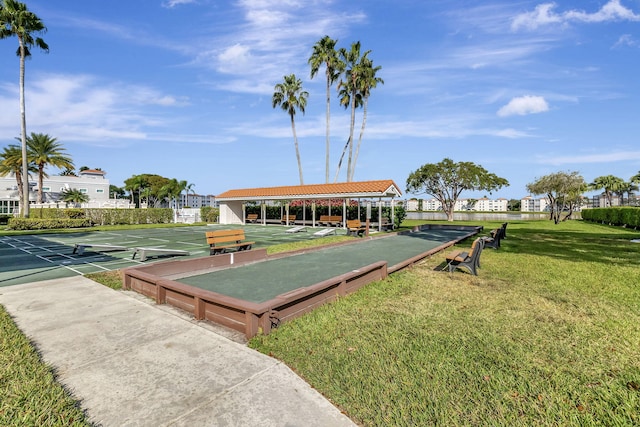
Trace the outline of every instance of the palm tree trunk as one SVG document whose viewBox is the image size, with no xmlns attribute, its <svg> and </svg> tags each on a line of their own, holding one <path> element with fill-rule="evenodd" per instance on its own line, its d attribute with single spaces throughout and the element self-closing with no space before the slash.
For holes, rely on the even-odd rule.
<svg viewBox="0 0 640 427">
<path fill-rule="evenodd" d="M 351 97 L 351 114 L 350 125 L 349 148 L 349 153 L 347 171 L 347 182 L 351 182 L 352 168 L 353 146 L 353 138 L 355 123 L 355 99 L 356 93 L 353 89 Z M 355 81 L 353 84 L 355 85 Z"/>
<path fill-rule="evenodd" d="M 25 219 L 29 217 L 29 194 L 28 171 L 27 149 L 26 138 L 26 123 L 25 100 L 24 86 L 25 70 L 25 52 L 24 41 L 22 37 L 18 35 L 20 54 L 20 76 L 19 80 L 21 123 L 21 137 L 22 159 L 22 177 L 23 181 L 22 202 L 22 215 Z"/>
<path fill-rule="evenodd" d="M 44 165 L 42 165 L 44 164 L 38 165 L 38 186 L 37 203 L 42 205 L 43 201 L 43 191 L 42 187 L 43 187 L 44 166 Z"/>
<path fill-rule="evenodd" d="M 326 89 L 326 183 L 329 183 L 330 157 L 330 71 L 328 67 L 326 72 L 327 76 Z"/>
<path fill-rule="evenodd" d="M 298 142 L 295 127 L 294 119 L 294 115 L 292 114 L 290 115 L 291 119 L 292 130 L 294 138 L 294 142 L 299 171 L 300 185 L 304 185 L 303 179 L 303 175 L 300 155 Z"/>
<path fill-rule="evenodd" d="M 354 157 L 350 180 L 353 181 L 355 172 L 355 169 L 358 157 L 362 139 L 366 123 L 368 97 L 365 97 L 363 103 L 363 117 L 361 129 L 359 136 L 359 138 Z"/>
<path fill-rule="evenodd" d="M 344 147 L 338 164 L 334 180 L 334 183 L 337 182 L 343 160 L 350 143 L 350 139 L 348 139 L 347 142 Z"/>
</svg>

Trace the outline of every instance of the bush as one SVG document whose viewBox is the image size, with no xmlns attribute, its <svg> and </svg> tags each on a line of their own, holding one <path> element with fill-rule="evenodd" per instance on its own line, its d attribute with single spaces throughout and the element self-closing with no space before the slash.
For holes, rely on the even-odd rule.
<svg viewBox="0 0 640 427">
<path fill-rule="evenodd" d="M 8 224 L 8 228 L 12 230 L 39 230 L 50 229 L 73 228 L 91 227 L 92 225 L 90 219 L 50 219 L 28 218 L 10 218 Z"/>
<path fill-rule="evenodd" d="M 219 208 L 214 208 L 209 206 L 205 206 L 200 208 L 201 217 L 201 221 L 209 223 L 217 223 L 219 218 Z M 256 213 L 259 213 L 259 207 L 258 210 Z"/>
<path fill-rule="evenodd" d="M 0 215 L 0 225 L 7 225 L 9 220 L 9 219 L 13 218 L 13 215 Z"/>
<path fill-rule="evenodd" d="M 640 208 L 634 207 L 611 207 L 609 208 L 601 208 L 585 209 L 581 212 L 583 220 L 621 226 L 640 227 Z"/>
</svg>

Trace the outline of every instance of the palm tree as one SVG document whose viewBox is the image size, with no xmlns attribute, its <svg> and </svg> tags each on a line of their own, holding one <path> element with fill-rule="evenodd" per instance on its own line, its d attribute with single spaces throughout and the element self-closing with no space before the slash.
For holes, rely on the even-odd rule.
<svg viewBox="0 0 640 427">
<path fill-rule="evenodd" d="M 149 187 L 148 181 L 145 175 L 135 175 L 125 181 L 125 189 L 129 192 L 132 203 L 135 203 L 135 192 L 138 191 L 138 208 L 142 207 L 141 206 L 141 192 L 145 189 Z"/>
<path fill-rule="evenodd" d="M 6 176 L 12 174 L 15 176 L 19 193 L 20 206 L 22 207 L 25 205 L 24 200 L 22 173 L 22 159 L 21 148 L 20 146 L 11 144 L 10 146 L 4 147 L 2 153 L 0 153 L 0 176 Z M 36 172 L 37 170 L 33 163 L 29 163 L 29 172 Z"/>
<path fill-rule="evenodd" d="M 280 106 L 282 110 L 286 111 L 290 116 L 295 148 L 299 171 L 300 185 L 304 185 L 302 168 L 297 137 L 296 134 L 294 117 L 298 109 L 304 114 L 307 103 L 308 93 L 302 89 L 302 81 L 295 76 L 295 73 L 284 77 L 284 81 L 275 85 L 272 100 L 272 104 L 273 108 Z"/>
<path fill-rule="evenodd" d="M 595 178 L 593 182 L 588 186 L 594 190 L 604 189 L 606 201 L 608 206 L 612 206 L 612 194 L 618 191 L 621 186 L 625 183 L 621 178 L 610 175 L 602 176 Z"/>
<path fill-rule="evenodd" d="M 195 196 L 195 189 L 194 191 L 195 184 L 191 183 L 187 183 L 187 181 L 180 181 L 182 187 L 182 183 L 184 183 L 183 189 L 181 190 L 185 191 L 185 201 L 188 206 L 188 194 L 192 192 Z"/>
<path fill-rule="evenodd" d="M 43 201 L 43 178 L 47 175 L 44 170 L 46 166 L 50 165 L 62 169 L 73 169 L 74 165 L 70 157 L 65 154 L 65 149 L 58 143 L 56 138 L 53 138 L 46 134 L 32 133 L 27 137 L 28 153 L 28 159 L 36 165 L 38 169 L 38 188 L 37 203 L 41 204 Z"/>
<path fill-rule="evenodd" d="M 70 189 L 66 189 L 61 192 L 61 199 L 66 203 L 73 203 L 75 207 L 79 207 L 80 203 L 85 203 L 89 201 L 89 196 L 77 189 L 72 188 Z"/>
<path fill-rule="evenodd" d="M 355 153 L 351 170 L 350 180 L 352 181 L 354 177 L 356 164 L 366 123 L 368 101 L 371 91 L 371 89 L 376 88 L 378 83 L 384 84 L 383 78 L 376 77 L 376 73 L 381 69 L 381 66 L 374 67 L 372 61 L 367 58 L 363 58 L 362 63 L 362 75 L 358 82 L 359 86 L 358 91 L 362 97 L 363 115 L 362 124 L 358 142 Z"/>
<path fill-rule="evenodd" d="M 43 23 L 38 16 L 28 10 L 25 4 L 14 0 L 4 0 L 3 4 L 0 4 L 0 39 L 16 36 L 18 40 L 18 48 L 17 53 L 20 59 L 20 73 L 19 82 L 20 98 L 22 165 L 23 193 L 22 198 L 25 202 L 22 210 L 22 214 L 25 218 L 29 216 L 29 202 L 28 167 L 27 153 L 25 99 L 24 92 L 25 58 L 31 56 L 30 48 L 35 45 L 46 52 L 49 50 L 48 46 L 41 37 L 34 38 L 33 34 L 43 33 L 47 30 Z"/>
<path fill-rule="evenodd" d="M 351 180 L 352 172 L 353 148 L 353 138 L 355 123 L 355 110 L 362 102 L 362 97 L 359 91 L 359 81 L 363 74 L 363 62 L 366 63 L 368 55 L 371 51 L 367 51 L 361 55 L 360 50 L 360 41 L 352 43 L 350 51 L 342 47 L 338 52 L 340 59 L 344 62 L 346 70 L 344 74 L 344 80 L 339 81 L 338 88 L 342 88 L 340 95 L 340 102 L 346 109 L 349 105 L 351 110 L 349 138 L 344 148 L 348 147 L 349 151 L 347 170 L 347 182 Z M 339 173 L 339 167 L 336 176 L 336 180 Z"/>
<path fill-rule="evenodd" d="M 311 78 L 314 78 L 319 70 L 320 66 L 325 65 L 326 85 L 326 183 L 329 183 L 330 157 L 330 87 L 339 77 L 344 67 L 344 63 L 339 59 L 338 54 L 335 48 L 337 41 L 332 39 L 327 34 L 314 45 L 312 54 L 308 61 L 311 66 Z"/>
</svg>

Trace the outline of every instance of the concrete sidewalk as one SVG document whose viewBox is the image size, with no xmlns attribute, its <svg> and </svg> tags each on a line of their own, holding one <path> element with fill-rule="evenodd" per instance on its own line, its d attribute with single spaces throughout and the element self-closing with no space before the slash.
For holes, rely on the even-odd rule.
<svg viewBox="0 0 640 427">
<path fill-rule="evenodd" d="M 285 365 L 221 335 L 174 310 L 161 308 L 128 292 L 114 291 L 83 277 L 74 277 L 0 288 L 0 302 L 13 317 L 19 327 L 37 346 L 45 361 L 56 369 L 59 380 L 79 399 L 91 422 L 105 426 L 352 426 L 352 422 Z"/>
</svg>

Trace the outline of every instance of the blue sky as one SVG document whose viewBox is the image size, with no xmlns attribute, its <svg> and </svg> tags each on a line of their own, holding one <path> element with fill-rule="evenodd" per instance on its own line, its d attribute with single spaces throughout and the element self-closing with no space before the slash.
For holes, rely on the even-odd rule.
<svg viewBox="0 0 640 427">
<path fill-rule="evenodd" d="M 489 197 L 521 198 L 527 194 L 525 185 L 546 174 L 561 171 L 579 171 L 588 182 L 598 176 L 612 174 L 627 180 L 640 171 L 640 78 L 640 0 L 527 1 L 321 0 L 138 0 L 134 1 L 28 0 L 27 5 L 49 28 L 43 39 L 51 46 L 49 55 L 35 50 L 26 67 L 27 132 L 47 133 L 62 142 L 78 167 L 102 168 L 113 185 L 120 185 L 133 174 L 152 173 L 193 183 L 198 194 L 216 194 L 235 188 L 299 184 L 298 171 L 289 117 L 283 110 L 271 108 L 272 89 L 287 74 L 296 73 L 310 95 L 305 114 L 295 115 L 305 183 L 325 182 L 325 83 L 322 70 L 312 81 L 307 63 L 314 44 L 326 34 L 337 40 L 340 48 L 360 40 L 385 82 L 373 90 L 355 180 L 392 179 L 404 190 L 407 175 L 425 163 L 437 163 L 447 156 L 456 161 L 471 161 L 506 179 L 512 184 Z M 17 39 L 0 40 L 0 147 L 14 142 L 20 131 L 19 120 Z M 339 105 L 334 86 L 331 110 L 332 147 L 330 176 L 333 181 L 342 147 L 349 135 L 349 111 Z M 482 196 L 486 193 L 463 193 L 463 197 Z M 360 109 L 356 117 L 356 130 L 363 116 Z M 344 166 L 339 181 L 346 180 Z"/>
</svg>

